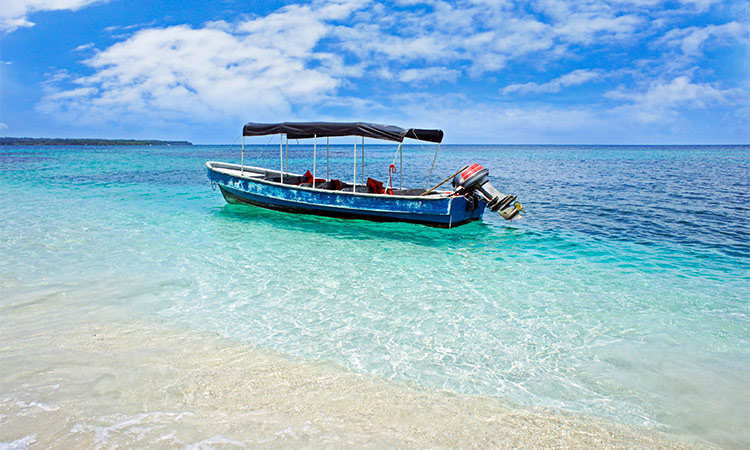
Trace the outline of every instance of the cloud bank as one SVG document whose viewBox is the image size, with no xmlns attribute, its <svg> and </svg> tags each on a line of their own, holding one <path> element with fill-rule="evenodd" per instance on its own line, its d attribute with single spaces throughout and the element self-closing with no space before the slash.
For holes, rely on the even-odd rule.
<svg viewBox="0 0 750 450">
<path fill-rule="evenodd" d="M 747 38 L 747 29 L 734 20 L 718 24 L 684 26 L 684 17 L 699 17 L 719 1 L 680 1 L 674 10 L 655 0 L 609 1 L 540 0 L 529 2 L 467 0 L 457 1 L 397 1 L 392 6 L 366 0 L 319 1 L 289 5 L 263 16 L 201 24 L 141 29 L 101 51 L 81 45 L 78 50 L 95 52 L 83 62 L 92 71 L 89 75 L 61 72 L 50 75 L 39 110 L 58 119 L 81 123 L 144 122 L 166 127 L 175 122 L 213 123 L 250 120 L 332 119 L 351 120 L 353 115 L 395 120 L 416 118 L 436 109 L 455 112 L 433 120 L 433 125 L 450 126 L 445 120 L 461 121 L 462 115 L 475 117 L 475 130 L 498 122 L 526 124 L 526 129 L 579 130 L 605 118 L 638 125 L 676 122 L 682 112 L 739 104 L 736 99 L 747 98 L 747 88 L 718 80 L 710 67 L 706 68 L 706 50 L 737 47 Z M 530 95 L 554 98 L 571 91 L 596 91 L 568 104 L 542 107 L 526 100 Z M 471 85 L 496 86 L 472 95 Z M 485 111 L 484 121 L 477 121 L 475 110 Z M 424 111 L 425 97 L 433 109 Z"/>
<path fill-rule="evenodd" d="M 1 8 L 0 6 L 0 32 L 10 33 L 21 27 L 30 27 L 35 24 L 29 21 L 28 16 L 34 12 L 45 11 L 76 10 L 95 3 L 100 3 L 107 0 L 4 0 Z"/>
</svg>

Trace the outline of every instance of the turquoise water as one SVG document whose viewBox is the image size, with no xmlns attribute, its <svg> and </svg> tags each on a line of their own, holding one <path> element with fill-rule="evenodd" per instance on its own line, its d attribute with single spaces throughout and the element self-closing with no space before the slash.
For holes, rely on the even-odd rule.
<svg viewBox="0 0 750 450">
<path fill-rule="evenodd" d="M 35 288 L 59 291 L 84 307 L 105 306 L 190 329 L 217 333 L 234 340 L 310 360 L 334 362 L 354 371 L 435 389 L 500 398 L 519 405 L 549 407 L 697 436 L 725 446 L 750 445 L 750 321 L 750 147 L 681 147 L 443 146 L 433 180 L 439 180 L 473 161 L 488 167 L 494 186 L 518 195 L 528 213 L 524 221 L 509 223 L 488 212 L 483 221 L 447 231 L 409 224 L 384 224 L 296 215 L 226 204 L 218 191 L 212 191 L 203 164 L 208 160 L 239 162 L 238 147 L 197 146 L 193 147 L 0 147 L 0 312 L 15 305 L 21 293 Z M 406 147 L 404 185 L 424 186 L 434 147 Z M 367 174 L 384 181 L 395 146 L 367 146 Z M 332 148 L 331 173 L 347 181 L 351 176 L 351 146 Z M 250 147 L 246 164 L 278 167 L 278 147 Z M 292 170 L 302 172 L 313 166 L 307 148 L 292 147 Z M 318 171 L 325 171 L 324 155 L 318 161 Z"/>
</svg>

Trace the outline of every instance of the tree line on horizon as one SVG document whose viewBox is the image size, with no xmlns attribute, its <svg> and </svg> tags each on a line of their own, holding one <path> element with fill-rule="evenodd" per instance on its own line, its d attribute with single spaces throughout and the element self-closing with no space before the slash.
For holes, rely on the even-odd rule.
<svg viewBox="0 0 750 450">
<path fill-rule="evenodd" d="M 117 145 L 146 146 L 151 145 L 155 146 L 180 145 L 185 145 L 189 146 L 194 144 L 188 141 L 141 140 L 133 139 L 106 139 L 84 138 L 30 138 L 24 137 L 20 138 L 12 137 L 0 137 L 0 145 L 29 145 L 33 146 L 56 145 Z"/>
</svg>

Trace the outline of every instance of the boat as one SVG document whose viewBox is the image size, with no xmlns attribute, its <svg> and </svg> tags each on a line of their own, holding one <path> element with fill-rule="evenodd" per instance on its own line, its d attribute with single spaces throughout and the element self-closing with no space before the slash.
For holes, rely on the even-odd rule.
<svg viewBox="0 0 750 450">
<path fill-rule="evenodd" d="M 478 164 L 468 165 L 429 189 L 407 188 L 402 187 L 403 161 L 402 144 L 406 138 L 438 144 L 427 184 L 428 188 L 443 135 L 443 130 L 425 129 L 405 129 L 395 126 L 359 122 L 349 123 L 325 122 L 285 122 L 281 123 L 248 123 L 244 125 L 240 164 L 211 161 L 206 163 L 208 177 L 213 187 L 218 186 L 227 203 L 252 205 L 287 212 L 376 221 L 410 222 L 437 227 L 451 228 L 480 219 L 487 208 L 509 221 L 520 218 L 523 208 L 514 195 L 502 194 L 489 183 L 489 170 Z M 324 177 L 318 173 L 317 161 L 318 138 L 326 138 L 326 157 L 329 161 L 330 137 L 354 137 L 352 178 L 347 180 L 331 178 L 329 169 Z M 389 167 L 388 181 L 383 182 L 364 176 L 365 138 L 399 143 L 392 163 Z M 245 166 L 245 137 L 279 135 L 279 147 L 280 163 L 278 169 Z M 313 139 L 313 167 L 304 174 L 291 173 L 288 168 L 288 139 Z M 394 175 L 399 172 L 399 187 L 394 186 Z M 438 189 L 451 180 L 452 189 Z M 358 179 L 358 152 L 362 164 Z M 360 153 L 356 142 L 361 137 Z M 285 160 L 284 138 L 286 138 L 286 156 Z M 400 167 L 396 168 L 397 157 L 400 161 Z"/>
</svg>

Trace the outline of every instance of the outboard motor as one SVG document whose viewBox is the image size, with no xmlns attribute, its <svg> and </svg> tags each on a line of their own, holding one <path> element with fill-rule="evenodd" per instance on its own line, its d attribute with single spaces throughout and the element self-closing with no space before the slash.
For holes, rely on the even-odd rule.
<svg viewBox="0 0 750 450">
<path fill-rule="evenodd" d="M 498 212 L 505 220 L 512 220 L 520 218 L 520 213 L 523 209 L 520 203 L 514 202 L 517 196 L 511 195 L 506 195 L 501 193 L 489 183 L 489 170 L 475 163 L 456 175 L 453 179 L 452 184 L 458 194 L 463 195 L 477 194 L 479 198 L 486 202 L 488 207 L 494 212 Z"/>
</svg>

